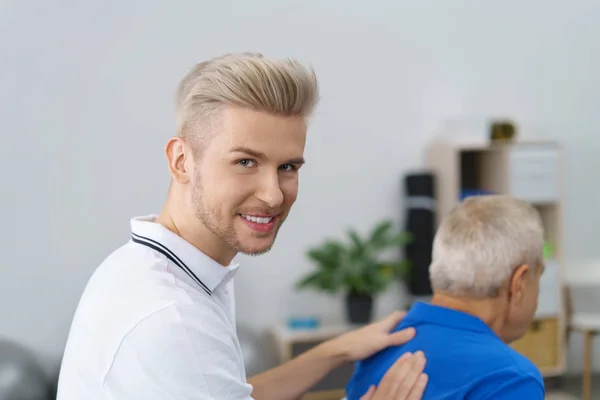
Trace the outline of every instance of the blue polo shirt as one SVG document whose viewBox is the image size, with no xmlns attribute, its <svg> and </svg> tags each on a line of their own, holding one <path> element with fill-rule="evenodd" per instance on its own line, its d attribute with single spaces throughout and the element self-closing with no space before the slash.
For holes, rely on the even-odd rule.
<svg viewBox="0 0 600 400">
<path fill-rule="evenodd" d="M 357 363 L 353 376 L 347 386 L 347 400 L 359 400 L 372 384 L 377 385 L 387 370 L 403 353 L 423 350 L 427 359 L 425 370 L 429 377 L 428 385 L 422 399 L 469 400 L 543 400 L 545 395 L 543 380 L 537 367 L 525 357 L 507 345 L 479 318 L 456 310 L 419 302 L 414 305 L 395 330 L 399 330 L 411 326 L 416 328 L 416 337 L 404 345 L 388 348 L 365 360 Z"/>
</svg>

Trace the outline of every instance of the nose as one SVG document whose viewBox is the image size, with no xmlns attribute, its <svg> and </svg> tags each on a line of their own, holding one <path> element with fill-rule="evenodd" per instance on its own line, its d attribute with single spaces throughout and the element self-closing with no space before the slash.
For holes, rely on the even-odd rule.
<svg viewBox="0 0 600 400">
<path fill-rule="evenodd" d="M 271 208 L 275 208 L 280 206 L 283 202 L 283 193 L 280 186 L 279 177 L 278 173 L 270 173 L 263 176 L 260 183 L 259 188 L 256 192 L 256 198 L 263 202 Z"/>
</svg>

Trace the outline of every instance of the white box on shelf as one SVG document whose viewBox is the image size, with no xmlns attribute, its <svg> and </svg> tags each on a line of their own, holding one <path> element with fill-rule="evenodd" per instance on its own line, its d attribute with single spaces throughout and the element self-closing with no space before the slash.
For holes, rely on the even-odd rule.
<svg viewBox="0 0 600 400">
<path fill-rule="evenodd" d="M 540 280 L 540 291 L 538 299 L 538 307 L 536 313 L 536 318 L 545 318 L 556 317 L 560 311 L 560 295 L 559 266 L 558 261 L 554 260 L 546 260 L 545 269 Z"/>
<path fill-rule="evenodd" d="M 548 203 L 555 202 L 559 198 L 558 187 L 559 152 L 556 146 L 541 145 L 537 146 L 516 146 L 510 149 L 508 156 L 509 180 L 509 193 L 513 196 L 534 203 Z"/>
</svg>

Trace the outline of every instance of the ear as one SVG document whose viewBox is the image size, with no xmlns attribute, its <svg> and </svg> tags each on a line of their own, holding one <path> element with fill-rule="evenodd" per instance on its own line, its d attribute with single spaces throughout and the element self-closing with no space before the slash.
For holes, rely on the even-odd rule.
<svg viewBox="0 0 600 400">
<path fill-rule="evenodd" d="M 189 152 L 184 139 L 180 137 L 172 137 L 168 142 L 165 149 L 169 169 L 173 180 L 184 185 L 190 181 L 189 174 L 186 168 L 186 159 Z"/>
<path fill-rule="evenodd" d="M 526 285 L 526 279 L 530 279 L 528 275 L 530 271 L 530 267 L 526 264 L 522 264 L 515 269 L 509 283 L 509 295 L 512 302 L 519 302 L 523 298 Z"/>
</svg>

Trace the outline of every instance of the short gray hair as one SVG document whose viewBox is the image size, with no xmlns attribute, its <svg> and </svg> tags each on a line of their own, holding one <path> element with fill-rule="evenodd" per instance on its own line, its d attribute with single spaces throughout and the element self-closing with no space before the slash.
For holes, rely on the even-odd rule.
<svg viewBox="0 0 600 400">
<path fill-rule="evenodd" d="M 237 106 L 280 115 L 309 117 L 317 105 L 319 98 L 319 89 L 315 71 L 302 65 L 299 61 L 292 59 L 276 59 L 266 58 L 258 53 L 242 53 L 238 54 L 228 54 L 200 63 L 193 67 L 180 83 L 175 98 L 178 136 L 189 136 L 197 133 L 198 123 L 201 119 L 212 116 L 222 106 Z"/>
<path fill-rule="evenodd" d="M 528 264 L 533 270 L 543 263 L 544 232 L 540 213 L 528 202 L 504 195 L 470 196 L 450 211 L 439 226 L 433 244 L 432 261 L 429 272 L 431 284 L 434 291 L 441 291 L 458 296 L 494 297 L 519 265 Z"/>
</svg>

